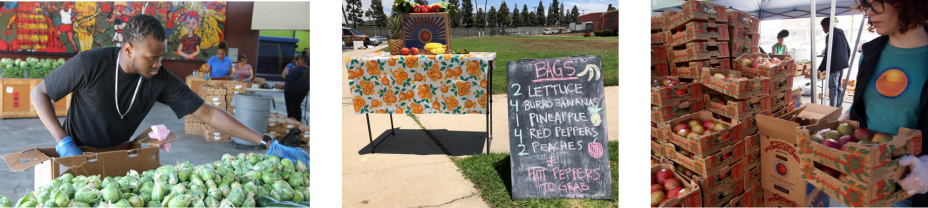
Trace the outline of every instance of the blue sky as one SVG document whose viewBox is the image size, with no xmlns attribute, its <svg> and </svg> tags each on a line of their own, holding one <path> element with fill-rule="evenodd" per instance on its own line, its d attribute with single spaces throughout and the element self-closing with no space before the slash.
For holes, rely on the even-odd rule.
<svg viewBox="0 0 928 208">
<path fill-rule="evenodd" d="M 617 0 L 559 0 L 559 3 L 563 3 L 567 9 L 571 9 L 575 4 L 579 10 L 586 10 L 581 13 L 605 12 L 609 4 L 613 4 L 613 7 L 619 8 Z M 517 4 L 518 8 L 521 12 L 523 4 L 527 4 L 530 11 L 532 11 L 532 6 L 537 7 L 539 0 L 505 0 L 510 10 L 514 8 L 514 4 Z M 485 1 L 487 5 L 486 8 L 488 9 L 492 6 L 498 8 L 504 0 L 471 0 L 475 7 L 483 8 Z M 383 5 L 386 13 L 390 14 L 394 0 L 383 0 Z M 362 4 L 362 10 L 367 10 L 370 6 L 371 0 L 361 0 Z M 547 12 L 548 6 L 553 0 L 542 0 L 542 1 Z M 441 2 L 441 0 L 429 0 L 429 3 Z M 342 5 L 346 4 L 347 0 L 342 0 Z M 344 24 L 344 18 L 340 17 L 342 22 Z M 476 12 L 477 8 L 473 10 Z M 459 0 L 459 3 L 463 1 Z"/>
</svg>

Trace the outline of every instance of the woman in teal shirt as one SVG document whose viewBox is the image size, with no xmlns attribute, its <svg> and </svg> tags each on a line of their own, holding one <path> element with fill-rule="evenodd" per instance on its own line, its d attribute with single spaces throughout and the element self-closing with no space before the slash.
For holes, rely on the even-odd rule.
<svg viewBox="0 0 928 208">
<path fill-rule="evenodd" d="M 231 60 L 226 56 L 227 48 L 227 44 L 224 40 L 218 44 L 218 48 L 215 56 L 212 57 L 207 61 L 205 70 L 204 77 L 205 78 L 232 77 L 231 68 L 233 64 Z"/>
<path fill-rule="evenodd" d="M 786 55 L 787 53 L 788 48 L 787 47 L 784 43 L 784 39 L 789 36 L 789 32 L 786 30 L 782 30 L 777 34 L 777 38 L 778 42 L 772 46 L 772 50 L 771 50 L 773 55 Z"/>
</svg>

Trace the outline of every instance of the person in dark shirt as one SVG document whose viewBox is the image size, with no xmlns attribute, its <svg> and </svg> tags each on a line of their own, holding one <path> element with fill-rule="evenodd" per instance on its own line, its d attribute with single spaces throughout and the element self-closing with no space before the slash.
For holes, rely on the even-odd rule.
<svg viewBox="0 0 928 208">
<path fill-rule="evenodd" d="M 302 114 L 303 110 L 300 105 L 309 92 L 309 78 L 308 57 L 304 55 L 300 55 L 296 60 L 294 69 L 286 75 L 285 79 L 286 81 L 284 87 L 285 101 L 288 114 L 288 117 L 296 119 L 298 121 L 302 121 Z"/>
<path fill-rule="evenodd" d="M 158 20 L 149 15 L 139 15 L 132 18 L 127 22 L 124 33 L 126 42 L 122 47 L 104 47 L 81 52 L 44 78 L 34 89 L 31 94 L 31 101 L 35 108 L 40 119 L 57 142 L 56 148 L 59 158 L 84 154 L 77 146 L 84 146 L 100 148 L 114 146 L 128 141 L 157 101 L 171 107 L 178 119 L 189 114 L 219 130 L 269 149 L 268 154 L 309 164 L 309 156 L 302 148 L 284 146 L 271 137 L 255 131 L 241 123 L 224 110 L 208 105 L 179 78 L 160 64 L 167 51 L 166 33 Z M 63 125 L 56 118 L 53 102 L 64 98 L 67 94 L 72 94 L 71 104 Z M 281 138 L 286 142 L 293 138 Z"/>
<path fill-rule="evenodd" d="M 826 17 L 820 23 L 826 35 L 826 49 L 824 50 L 822 62 L 818 67 L 818 71 L 822 72 L 826 71 L 827 61 L 831 59 L 830 71 L 828 76 L 829 87 L 829 91 L 828 95 L 829 99 L 829 106 L 838 107 L 843 106 L 838 101 L 839 96 L 843 96 L 843 92 L 841 88 L 841 82 L 843 70 L 849 67 L 850 50 L 848 44 L 844 31 L 836 27 L 835 26 L 833 34 L 828 34 L 830 23 L 832 23 L 832 18 Z M 835 35 L 832 43 L 828 43 L 828 36 L 832 35 Z M 828 47 L 833 47 L 831 56 L 828 55 Z"/>
</svg>

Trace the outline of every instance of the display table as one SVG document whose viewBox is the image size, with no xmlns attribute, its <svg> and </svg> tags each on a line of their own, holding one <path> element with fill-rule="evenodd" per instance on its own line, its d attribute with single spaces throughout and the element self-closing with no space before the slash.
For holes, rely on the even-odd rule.
<svg viewBox="0 0 928 208">
<path fill-rule="evenodd" d="M 490 83 L 496 53 L 474 52 L 466 54 L 417 55 L 395 56 L 387 52 L 376 52 L 364 56 L 348 58 L 344 61 L 349 75 L 349 85 L 352 95 L 352 103 L 356 114 L 367 114 L 374 113 L 391 115 L 391 135 L 396 135 L 392 130 L 392 114 L 487 114 L 488 149 L 491 136 L 489 125 L 491 121 L 490 96 Z M 369 135 L 372 139 L 368 117 Z M 372 145 L 372 152 L 376 145 Z"/>
</svg>

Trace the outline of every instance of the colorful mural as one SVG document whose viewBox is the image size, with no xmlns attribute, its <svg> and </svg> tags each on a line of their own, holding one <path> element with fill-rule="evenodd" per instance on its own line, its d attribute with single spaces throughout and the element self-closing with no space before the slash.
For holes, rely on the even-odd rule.
<svg viewBox="0 0 928 208">
<path fill-rule="evenodd" d="M 215 53 L 218 43 L 224 39 L 227 2 L 131 2 L 127 1 L 105 2 L 0 2 L 0 28 L 0 47 L 0 51 L 51 53 L 75 53 L 105 46 L 120 46 L 126 41 L 122 33 L 126 23 L 132 16 L 144 14 L 153 16 L 161 20 L 168 36 L 169 52 L 165 59 L 194 60 L 206 60 Z"/>
</svg>

